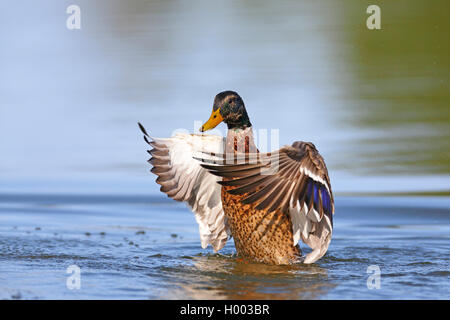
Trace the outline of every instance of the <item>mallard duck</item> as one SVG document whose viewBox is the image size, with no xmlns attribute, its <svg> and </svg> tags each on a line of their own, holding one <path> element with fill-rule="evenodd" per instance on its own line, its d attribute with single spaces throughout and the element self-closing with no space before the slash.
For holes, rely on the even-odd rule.
<svg viewBox="0 0 450 320">
<path fill-rule="evenodd" d="M 297 141 L 274 152 L 268 153 L 259 152 L 254 142 L 252 126 L 242 99 L 235 91 L 225 91 L 218 94 L 214 100 L 212 113 L 208 121 L 199 130 L 203 132 L 214 128 L 222 122 L 228 126 L 227 138 L 213 135 L 179 133 L 170 138 L 152 138 L 139 122 L 145 140 L 152 148 L 149 152 L 151 156 L 149 162 L 152 166 L 151 172 L 157 175 L 156 182 L 161 185 L 161 190 L 174 200 L 186 202 L 192 210 L 199 225 L 200 240 L 203 248 L 211 245 L 216 252 L 223 248 L 229 238 L 233 237 L 237 253 L 241 258 L 269 264 L 281 265 L 302 262 L 308 264 L 315 262 L 325 254 L 331 240 L 333 228 L 334 201 L 329 176 L 324 160 L 312 143 Z M 300 239 L 313 250 L 304 257 L 298 243 Z"/>
</svg>

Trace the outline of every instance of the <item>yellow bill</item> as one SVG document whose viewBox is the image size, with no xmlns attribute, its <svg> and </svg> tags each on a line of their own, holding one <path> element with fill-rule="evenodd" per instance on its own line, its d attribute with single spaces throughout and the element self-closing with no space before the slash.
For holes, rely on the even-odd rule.
<svg viewBox="0 0 450 320">
<path fill-rule="evenodd" d="M 220 113 L 220 108 L 217 108 L 214 112 L 214 109 L 209 119 L 206 123 L 204 123 L 200 129 L 200 132 L 204 132 L 206 131 L 214 128 L 223 121 L 223 119 Z"/>
</svg>

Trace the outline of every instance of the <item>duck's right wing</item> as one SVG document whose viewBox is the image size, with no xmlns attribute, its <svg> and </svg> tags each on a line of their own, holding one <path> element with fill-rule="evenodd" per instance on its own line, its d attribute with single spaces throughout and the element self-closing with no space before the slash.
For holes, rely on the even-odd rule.
<svg viewBox="0 0 450 320">
<path fill-rule="evenodd" d="M 165 193 L 171 198 L 178 201 L 186 202 L 193 212 L 198 223 L 202 247 L 206 248 L 209 243 L 215 251 L 219 251 L 225 245 L 230 233 L 227 227 L 221 199 L 221 187 L 217 182 L 222 179 L 213 175 L 200 166 L 199 162 L 192 158 L 198 152 L 213 153 L 219 153 L 223 151 L 224 137 L 209 135 L 178 134 L 170 138 L 154 138 L 149 136 L 143 126 L 139 123 L 140 128 L 144 135 L 144 139 L 153 148 L 149 152 L 151 156 L 148 162 L 152 165 L 151 172 L 158 176 L 156 182 L 161 185 L 160 190 Z"/>
<path fill-rule="evenodd" d="M 270 211 L 279 210 L 292 218 L 294 245 L 301 239 L 314 250 L 305 257 L 304 263 L 312 263 L 318 260 L 326 253 L 331 240 L 333 225 L 334 201 L 327 169 L 323 159 L 312 143 L 298 141 L 291 146 L 286 146 L 273 153 L 263 153 L 242 155 L 235 158 L 227 159 L 225 155 L 218 155 L 215 160 L 200 159 L 204 162 L 202 166 L 213 174 L 228 179 L 219 182 L 221 185 L 235 187 L 226 191 L 231 194 L 244 196 L 242 204 L 254 204 L 256 209 Z"/>
</svg>

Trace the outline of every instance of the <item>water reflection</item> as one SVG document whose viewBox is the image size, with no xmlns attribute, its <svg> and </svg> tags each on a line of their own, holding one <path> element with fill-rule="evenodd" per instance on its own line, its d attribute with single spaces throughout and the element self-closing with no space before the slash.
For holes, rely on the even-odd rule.
<svg viewBox="0 0 450 320">
<path fill-rule="evenodd" d="M 342 158 L 339 167 L 368 175 L 384 173 L 395 174 L 450 174 L 450 88 L 449 84 L 450 70 L 448 31 L 450 30 L 450 22 L 447 16 L 448 2 L 444 0 L 429 2 L 400 0 L 380 3 L 382 15 L 382 30 L 372 31 L 362 27 L 357 27 L 357 22 L 362 23 L 361 12 L 370 2 L 366 1 L 351 1 L 339 7 L 338 15 L 342 21 L 347 21 L 348 25 L 340 30 L 342 37 L 341 47 L 347 47 L 346 54 L 341 58 L 349 69 L 349 82 L 344 84 L 346 96 L 342 98 L 346 105 L 345 126 L 351 126 L 356 133 L 345 147 L 352 159 L 351 166 L 347 158 Z"/>
<path fill-rule="evenodd" d="M 177 287 L 169 291 L 164 298 L 175 299 L 301 299 L 316 299 L 320 298 L 337 285 L 328 280 L 327 270 L 313 265 L 306 266 L 301 264 L 288 266 L 274 266 L 257 263 L 240 261 L 233 256 L 229 257 L 221 255 L 209 255 L 195 257 L 191 266 L 164 268 L 164 272 L 169 275 L 170 281 Z"/>
<path fill-rule="evenodd" d="M 254 125 L 258 128 L 280 128 L 281 145 L 295 140 L 314 141 L 325 158 L 336 185 L 333 190 L 360 191 L 362 185 L 354 180 L 354 173 L 362 174 L 364 178 L 381 175 L 388 177 L 414 173 L 415 178 L 407 183 L 417 192 L 425 189 L 423 179 L 418 174 L 439 176 L 430 188 L 447 190 L 450 171 L 449 52 L 448 31 L 450 27 L 447 15 L 448 0 L 428 2 L 400 0 L 381 3 L 382 30 L 372 31 L 365 28 L 366 8 L 372 2 L 352 0 L 339 3 L 332 1 L 259 1 L 257 6 L 249 1 L 139 1 L 78 1 L 82 14 L 82 30 L 69 32 L 64 25 L 65 6 L 58 1 L 44 0 L 33 10 L 23 10 L 23 6 L 35 7 L 33 1 L 9 2 L 2 15 L 0 63 L 2 67 L 0 82 L 0 151 L 2 155 L 0 173 L 8 191 L 18 177 L 58 190 L 51 181 L 77 179 L 82 181 L 147 177 L 142 143 L 136 128 L 136 120 L 143 121 L 153 134 L 166 137 L 176 128 L 192 129 L 194 120 L 201 120 L 209 112 L 214 94 L 225 89 L 235 89 L 244 97 Z M 398 186 L 396 191 L 404 191 L 403 184 L 390 180 L 385 185 Z M 17 130 L 17 123 L 28 130 Z M 28 165 L 33 154 L 33 166 Z"/>
</svg>

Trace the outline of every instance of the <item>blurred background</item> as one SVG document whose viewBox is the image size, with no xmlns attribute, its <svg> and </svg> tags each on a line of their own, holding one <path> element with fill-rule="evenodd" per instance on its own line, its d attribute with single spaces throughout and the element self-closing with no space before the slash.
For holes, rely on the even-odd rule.
<svg viewBox="0 0 450 320">
<path fill-rule="evenodd" d="M 158 188 L 148 170 L 146 148 L 136 124 L 140 120 L 153 136 L 169 136 L 177 127 L 194 131 L 194 121 L 205 121 L 209 116 L 215 94 L 224 90 L 235 90 L 243 97 L 255 129 L 280 129 L 280 145 L 289 144 L 296 140 L 312 141 L 326 159 L 335 192 L 339 194 L 408 192 L 448 194 L 450 183 L 450 101 L 449 78 L 450 73 L 448 1 L 375 1 L 381 8 L 381 30 L 368 30 L 366 9 L 373 1 L 174 1 L 87 1 L 18 1 L 0 3 L 0 193 L 156 193 Z M 66 29 L 66 7 L 76 3 L 81 9 L 81 30 Z M 225 133 L 225 124 L 219 128 Z"/>
</svg>

